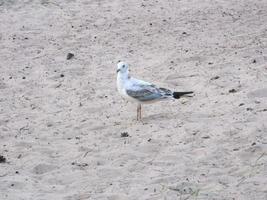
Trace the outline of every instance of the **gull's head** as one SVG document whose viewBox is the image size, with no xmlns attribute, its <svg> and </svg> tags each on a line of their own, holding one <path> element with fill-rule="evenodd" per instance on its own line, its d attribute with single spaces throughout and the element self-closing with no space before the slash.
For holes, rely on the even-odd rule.
<svg viewBox="0 0 267 200">
<path fill-rule="evenodd" d="M 123 63 L 122 61 L 118 63 L 117 66 L 117 74 L 119 72 L 124 73 L 128 72 L 128 64 L 124 62 Z"/>
</svg>

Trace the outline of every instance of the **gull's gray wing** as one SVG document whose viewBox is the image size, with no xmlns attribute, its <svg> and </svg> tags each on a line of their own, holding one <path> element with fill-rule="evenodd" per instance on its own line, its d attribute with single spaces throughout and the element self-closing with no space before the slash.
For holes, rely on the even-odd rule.
<svg viewBox="0 0 267 200">
<path fill-rule="evenodd" d="M 170 90 L 163 88 L 158 88 L 154 85 L 133 85 L 135 86 L 128 89 L 126 89 L 126 93 L 133 98 L 134 98 L 140 101 L 150 101 L 162 99 L 172 96 L 172 92 Z"/>
</svg>

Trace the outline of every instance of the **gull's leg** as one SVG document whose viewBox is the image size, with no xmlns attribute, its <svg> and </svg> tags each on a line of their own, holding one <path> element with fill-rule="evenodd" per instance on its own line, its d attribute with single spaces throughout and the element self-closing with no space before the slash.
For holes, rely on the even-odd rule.
<svg viewBox="0 0 267 200">
<path fill-rule="evenodd" d="M 141 103 L 140 106 L 140 121 L 142 120 L 141 117 L 142 119 L 142 114 Z"/>
<path fill-rule="evenodd" d="M 137 122 L 139 119 L 139 105 L 137 105 Z"/>
<path fill-rule="evenodd" d="M 140 118 L 141 104 L 138 104 L 137 109 L 137 121 L 138 121 L 142 118 Z"/>
</svg>

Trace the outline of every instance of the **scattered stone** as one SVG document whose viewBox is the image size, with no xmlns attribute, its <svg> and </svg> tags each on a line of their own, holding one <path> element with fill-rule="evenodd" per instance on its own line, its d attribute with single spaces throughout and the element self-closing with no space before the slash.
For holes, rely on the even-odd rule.
<svg viewBox="0 0 267 200">
<path fill-rule="evenodd" d="M 19 171 L 15 171 L 16 174 L 19 174 Z"/>
<path fill-rule="evenodd" d="M 152 139 L 150 138 L 146 141 L 150 142 Z"/>
<path fill-rule="evenodd" d="M 245 103 L 240 103 L 239 106 L 243 106 L 244 104 Z"/>
<path fill-rule="evenodd" d="M 87 167 L 89 165 L 86 163 L 82 163 L 72 162 L 71 165 L 74 165 L 80 167 Z"/>
<path fill-rule="evenodd" d="M 216 80 L 220 78 L 219 76 L 214 76 L 216 77 L 213 77 L 209 80 Z"/>
<path fill-rule="evenodd" d="M 234 89 L 229 90 L 229 93 L 234 93 L 238 92 Z"/>
<path fill-rule="evenodd" d="M 256 63 L 257 62 L 256 59 L 253 59 L 252 63 Z"/>
<path fill-rule="evenodd" d="M 209 65 L 212 65 L 214 63 L 212 62 L 208 62 Z"/>
<path fill-rule="evenodd" d="M 186 35 L 187 35 L 187 32 L 184 32 L 181 34 Z"/>
<path fill-rule="evenodd" d="M 22 77 L 22 79 L 26 79 L 26 77 Z"/>
<path fill-rule="evenodd" d="M 0 155 L 0 163 L 6 163 L 6 158 L 4 156 Z"/>
<path fill-rule="evenodd" d="M 61 74 L 60 77 L 64 77 L 64 74 Z"/>
<path fill-rule="evenodd" d="M 128 132 L 122 132 L 121 135 L 121 137 L 129 137 L 129 136 Z"/>
<path fill-rule="evenodd" d="M 234 148 L 233 151 L 238 151 L 240 149 L 238 148 Z"/>
<path fill-rule="evenodd" d="M 252 108 L 246 108 L 247 111 L 252 111 L 254 109 Z"/>
<path fill-rule="evenodd" d="M 148 24 L 151 26 L 152 26 L 152 23 Z"/>
<path fill-rule="evenodd" d="M 256 144 L 256 142 L 254 142 L 250 145 L 253 146 L 257 145 Z"/>
<path fill-rule="evenodd" d="M 69 60 L 73 58 L 74 56 L 74 54 L 72 53 L 68 53 L 67 56 L 67 60 Z"/>
<path fill-rule="evenodd" d="M 201 138 L 205 139 L 209 139 L 211 137 L 209 136 L 204 136 Z"/>
</svg>

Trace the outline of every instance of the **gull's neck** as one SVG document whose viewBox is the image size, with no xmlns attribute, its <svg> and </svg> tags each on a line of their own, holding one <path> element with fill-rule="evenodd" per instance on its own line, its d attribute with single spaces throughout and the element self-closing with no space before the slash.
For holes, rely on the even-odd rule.
<svg viewBox="0 0 267 200">
<path fill-rule="evenodd" d="M 122 72 L 124 73 L 120 72 L 118 73 L 117 78 L 118 81 L 123 81 L 123 82 L 128 80 L 130 78 L 129 73 L 127 70 L 126 72 Z"/>
</svg>

